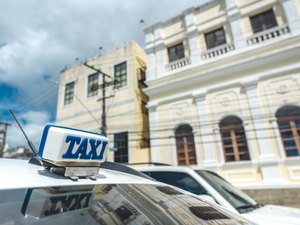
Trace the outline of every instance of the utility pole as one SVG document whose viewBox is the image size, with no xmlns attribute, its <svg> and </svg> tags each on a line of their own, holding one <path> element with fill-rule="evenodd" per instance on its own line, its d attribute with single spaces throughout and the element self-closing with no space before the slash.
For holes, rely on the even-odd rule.
<svg viewBox="0 0 300 225">
<path fill-rule="evenodd" d="M 6 139 L 7 127 L 11 125 L 12 124 L 10 124 L 6 122 L 1 122 L 0 120 L 0 158 L 4 157 L 3 156 L 4 148 L 6 143 Z"/>
<path fill-rule="evenodd" d="M 106 87 L 113 85 L 117 82 L 117 80 L 113 80 L 113 78 L 109 75 L 105 73 L 91 65 L 87 64 L 87 62 L 84 62 L 83 65 L 97 72 L 98 76 L 100 73 L 102 76 L 102 84 L 97 86 L 97 89 L 102 88 L 102 98 L 100 99 L 98 99 L 98 101 L 102 101 L 102 111 L 101 122 L 102 126 L 101 129 L 101 133 L 106 136 L 107 132 L 106 117 L 106 99 L 114 96 L 106 96 Z M 112 80 L 108 82 L 106 82 L 106 77 L 110 79 Z"/>
</svg>

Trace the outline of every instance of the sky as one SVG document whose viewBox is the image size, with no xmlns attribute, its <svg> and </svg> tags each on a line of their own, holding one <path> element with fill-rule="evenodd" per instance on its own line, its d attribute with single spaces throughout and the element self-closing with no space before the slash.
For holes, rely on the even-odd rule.
<svg viewBox="0 0 300 225">
<path fill-rule="evenodd" d="M 9 110 L 13 110 L 28 136 L 37 147 L 45 124 L 55 122 L 58 85 L 54 82 L 59 80 L 60 72 L 64 67 L 76 64 L 76 58 L 83 61 L 100 53 L 99 51 L 105 51 L 121 45 L 130 40 L 134 40 L 144 48 L 144 37 L 143 28 L 165 20 L 177 15 L 187 8 L 203 4 L 206 0 L 43 0 L 0 0 L 0 121 L 12 124 L 8 128 L 6 142 L 11 146 L 26 145 L 26 141 L 21 132 L 17 127 L 10 114 Z"/>
</svg>

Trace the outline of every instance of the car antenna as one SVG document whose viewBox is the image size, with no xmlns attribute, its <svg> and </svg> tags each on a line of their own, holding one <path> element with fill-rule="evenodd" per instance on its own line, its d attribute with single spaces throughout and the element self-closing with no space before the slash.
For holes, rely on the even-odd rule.
<svg viewBox="0 0 300 225">
<path fill-rule="evenodd" d="M 12 110 L 10 110 L 10 112 L 14 119 L 18 125 L 20 129 L 25 137 L 30 148 L 30 149 L 32 152 L 35 158 L 37 156 L 37 152 L 35 147 L 32 142 L 31 142 L 26 134 L 23 129 L 19 122 L 14 114 Z"/>
</svg>

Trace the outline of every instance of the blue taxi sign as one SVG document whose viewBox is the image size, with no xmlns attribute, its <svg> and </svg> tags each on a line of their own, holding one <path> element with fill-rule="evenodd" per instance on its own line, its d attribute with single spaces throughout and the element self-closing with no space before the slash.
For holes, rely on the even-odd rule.
<svg viewBox="0 0 300 225">
<path fill-rule="evenodd" d="M 49 163 L 53 165 L 64 167 L 92 167 L 99 166 L 101 162 L 105 161 L 107 149 L 108 149 L 108 138 L 102 135 L 95 133 L 71 128 L 52 125 L 46 125 L 44 129 L 41 141 L 38 152 L 38 156 L 45 162 Z"/>
</svg>

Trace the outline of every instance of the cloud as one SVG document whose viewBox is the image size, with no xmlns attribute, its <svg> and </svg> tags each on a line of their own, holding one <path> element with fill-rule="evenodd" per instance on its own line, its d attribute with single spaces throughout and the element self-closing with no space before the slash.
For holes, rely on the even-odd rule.
<svg viewBox="0 0 300 225">
<path fill-rule="evenodd" d="M 41 138 L 44 126 L 47 124 L 50 119 L 50 115 L 46 112 L 29 111 L 22 114 L 15 115 L 21 124 L 23 129 L 28 137 L 34 144 L 37 149 Z M 6 142 L 11 146 L 13 147 L 18 146 L 27 146 L 28 148 L 27 142 L 22 132 L 15 121 L 10 121 L 11 125 L 11 126 L 8 127 L 7 134 Z"/>
<path fill-rule="evenodd" d="M 136 0 L 112 0 L 108 1 L 102 0 L 91 0 L 87 1 L 77 0 L 66 0 L 62 1 L 56 0 L 42 2 L 33 0 L 24 1 L 14 0 L 1 1 L 0 30 L 1 32 L 0 43 L 7 43 L 0 50 L 0 68 L 6 72 L 6 76 L 0 77 L 4 82 L 11 83 L 22 89 L 26 90 L 36 82 L 41 82 L 43 78 L 41 74 L 51 74 L 54 78 L 58 79 L 60 70 L 66 65 L 74 64 L 76 57 L 83 59 L 97 54 L 98 47 L 102 46 L 104 50 L 108 50 L 130 39 L 134 39 L 142 45 L 144 42 L 143 26 L 138 22 L 143 19 L 147 25 L 173 16 L 191 5 L 199 4 L 200 0 L 187 0 L 183 1 L 173 0 L 163 0 L 158 4 L 151 0 L 146 0 L 142 1 Z M 31 92 L 36 93 L 39 88 L 34 86 Z M 46 83 L 41 86 L 50 85 Z"/>
<path fill-rule="evenodd" d="M 57 87 L 46 80 L 59 80 L 60 71 L 65 67 L 76 63 L 76 57 L 80 61 L 98 54 L 100 45 L 106 51 L 133 39 L 143 46 L 144 40 L 143 27 L 174 16 L 189 7 L 203 3 L 206 0 L 162 0 L 158 1 L 148 0 L 71 0 L 50 0 L 46 1 L 28 0 L 1 0 L 0 27 L 0 82 L 17 90 L 17 94 L 10 99 L 0 100 L 0 111 L 7 110 L 4 106 L 11 107 L 19 112 L 22 117 L 32 115 L 32 110 L 39 112 L 36 121 L 30 121 L 25 127 L 35 140 L 41 135 L 38 133 L 46 122 L 54 120 L 57 100 Z M 16 144 L 24 143 L 16 126 L 11 126 L 10 131 L 9 142 Z M 139 23 L 141 19 L 145 20 L 144 24 Z M 0 115 L 5 115 L 1 111 Z M 29 121 L 29 117 L 24 119 Z"/>
</svg>

